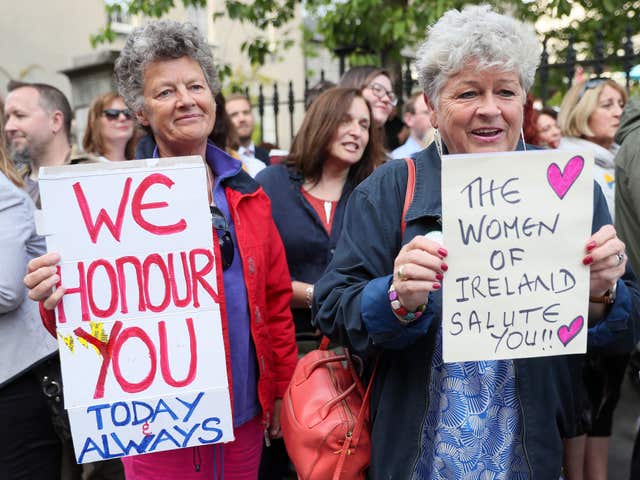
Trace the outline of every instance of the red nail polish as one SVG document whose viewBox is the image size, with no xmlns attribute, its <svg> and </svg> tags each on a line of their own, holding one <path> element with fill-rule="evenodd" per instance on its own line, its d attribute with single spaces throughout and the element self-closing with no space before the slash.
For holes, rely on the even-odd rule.
<svg viewBox="0 0 640 480">
<path fill-rule="evenodd" d="M 586 267 L 586 265 L 590 265 L 594 261 L 592 256 L 590 255 L 588 255 L 583 258 L 582 262 Z"/>
<path fill-rule="evenodd" d="M 439 273 L 438 272 L 435 276 L 435 278 L 439 281 L 443 280 L 443 275 Z"/>
<path fill-rule="evenodd" d="M 440 256 L 445 257 L 448 255 L 448 251 L 445 249 L 441 247 L 440 249 L 439 247 L 437 251 Z"/>
<path fill-rule="evenodd" d="M 591 252 L 597 245 L 595 241 L 591 241 L 591 242 L 587 244 L 586 249 L 587 252 Z"/>
<path fill-rule="evenodd" d="M 433 290 L 437 290 L 441 288 L 441 287 L 440 283 L 433 283 L 432 288 Z"/>
<path fill-rule="evenodd" d="M 443 271 L 447 271 L 448 269 L 448 265 L 446 263 L 442 263 L 441 266 L 441 270 Z"/>
</svg>

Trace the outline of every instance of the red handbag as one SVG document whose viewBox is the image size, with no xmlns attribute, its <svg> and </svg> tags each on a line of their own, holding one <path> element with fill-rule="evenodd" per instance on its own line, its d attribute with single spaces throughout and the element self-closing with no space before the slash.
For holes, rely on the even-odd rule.
<svg viewBox="0 0 640 480">
<path fill-rule="evenodd" d="M 296 469 L 300 480 L 362 480 L 369 465 L 371 446 L 369 422 L 369 398 L 378 365 L 376 361 L 366 392 L 347 348 L 341 354 L 327 349 L 329 341 L 325 336 L 318 350 L 311 351 L 299 361 L 284 396 L 280 419 L 282 432 L 288 454 Z M 413 197 L 415 182 L 415 163 L 410 159 L 405 159 L 408 167 L 408 179 L 403 212 L 401 230 L 403 234 L 406 226 L 404 219 Z"/>
<path fill-rule="evenodd" d="M 328 340 L 320 348 L 305 355 L 299 362 L 284 396 L 281 414 L 281 427 L 288 454 L 301 480 L 363 479 L 370 460 L 369 406 L 369 395 L 371 383 L 365 392 L 351 357 L 346 349 L 341 353 L 326 349 Z"/>
</svg>

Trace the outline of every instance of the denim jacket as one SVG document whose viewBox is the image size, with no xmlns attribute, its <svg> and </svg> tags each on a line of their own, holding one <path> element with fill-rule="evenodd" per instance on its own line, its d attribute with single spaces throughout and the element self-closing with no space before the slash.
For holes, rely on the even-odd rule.
<svg viewBox="0 0 640 480">
<path fill-rule="evenodd" d="M 336 339 L 344 334 L 352 348 L 366 356 L 378 353 L 380 359 L 371 398 L 372 444 L 370 477 L 374 479 L 407 479 L 412 477 L 422 449 L 436 447 L 420 443 L 429 403 L 428 392 L 431 362 L 437 330 L 441 323 L 441 292 L 431 292 L 426 313 L 412 324 L 402 325 L 396 319 L 389 304 L 387 290 L 392 279 L 393 263 L 402 245 L 417 235 L 441 229 L 441 211 L 440 158 L 434 144 L 416 155 L 416 177 L 414 198 L 405 218 L 407 225 L 403 240 L 400 227 L 407 180 L 407 169 L 404 160 L 392 161 L 380 167 L 352 193 L 345 215 L 343 233 L 326 273 L 315 285 L 316 324 L 327 335 Z M 516 382 L 521 408 L 524 448 L 532 479 L 558 479 L 562 464 L 562 438 L 575 435 L 579 415 L 578 406 L 582 390 L 582 366 L 584 354 L 514 360 Z M 605 318 L 589 330 L 588 348 L 619 352 L 632 351 L 638 338 L 640 294 L 633 274 L 629 267 L 617 286 L 617 298 Z M 592 232 L 611 222 L 603 194 L 598 186 L 594 184 L 594 208 Z"/>
</svg>

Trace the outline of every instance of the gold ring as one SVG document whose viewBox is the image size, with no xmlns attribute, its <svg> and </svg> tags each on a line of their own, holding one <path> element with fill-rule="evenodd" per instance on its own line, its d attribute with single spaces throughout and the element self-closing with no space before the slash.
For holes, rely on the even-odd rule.
<svg viewBox="0 0 640 480">
<path fill-rule="evenodd" d="M 399 279 L 399 280 L 403 281 L 407 280 L 406 274 L 404 273 L 404 269 L 405 265 L 404 264 L 400 266 L 397 271 L 397 276 Z"/>
</svg>

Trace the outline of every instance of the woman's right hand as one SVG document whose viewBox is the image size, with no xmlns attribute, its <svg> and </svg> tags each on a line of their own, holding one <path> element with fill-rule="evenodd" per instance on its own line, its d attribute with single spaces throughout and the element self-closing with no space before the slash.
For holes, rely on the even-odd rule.
<svg viewBox="0 0 640 480">
<path fill-rule="evenodd" d="M 44 308 L 48 310 L 53 310 L 61 299 L 65 292 L 63 287 L 56 288 L 54 292 L 53 288 L 60 279 L 56 267 L 60 260 L 60 255 L 57 253 L 48 253 L 44 255 L 33 259 L 27 264 L 27 273 L 24 279 L 24 283 L 29 290 L 28 295 L 32 300 L 43 303 Z"/>
<path fill-rule="evenodd" d="M 415 237 L 408 243 L 402 247 L 394 262 L 394 269 L 393 284 L 401 304 L 407 310 L 414 311 L 417 307 L 426 302 L 429 292 L 440 289 L 444 273 L 448 268 L 444 260 L 448 253 L 446 249 L 439 243 L 420 235 Z"/>
</svg>

